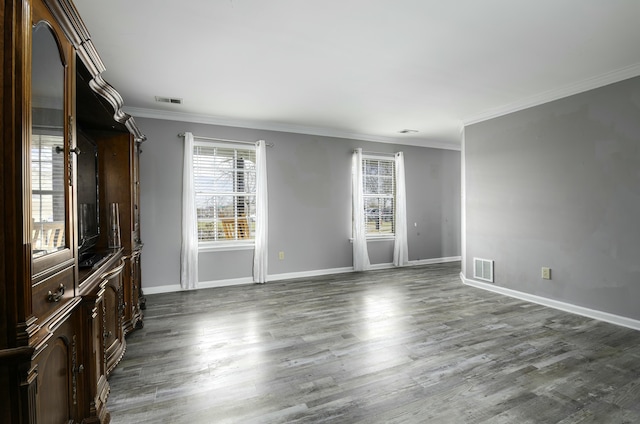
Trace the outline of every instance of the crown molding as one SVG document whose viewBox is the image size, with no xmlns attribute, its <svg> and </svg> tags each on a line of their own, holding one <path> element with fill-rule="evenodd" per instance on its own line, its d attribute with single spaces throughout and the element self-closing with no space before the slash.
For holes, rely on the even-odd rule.
<svg viewBox="0 0 640 424">
<path fill-rule="evenodd" d="M 295 125 L 291 124 L 245 120 L 200 114 L 193 114 L 171 111 L 141 108 L 125 107 L 126 113 L 135 117 L 156 119 L 214 125 L 291 133 L 349 139 L 403 145 L 434 148 L 459 151 L 461 148 L 460 143 L 454 143 L 443 141 L 416 138 L 386 137 L 360 133 L 355 133 L 328 128 Z"/>
<path fill-rule="evenodd" d="M 466 117 L 463 121 L 464 126 L 470 125 L 498 117 L 532 107 L 577 94 L 635 77 L 640 76 L 640 62 L 632 65 L 594 77 L 566 85 L 562 87 L 531 96 L 512 103 L 488 110 L 479 114 Z"/>
</svg>

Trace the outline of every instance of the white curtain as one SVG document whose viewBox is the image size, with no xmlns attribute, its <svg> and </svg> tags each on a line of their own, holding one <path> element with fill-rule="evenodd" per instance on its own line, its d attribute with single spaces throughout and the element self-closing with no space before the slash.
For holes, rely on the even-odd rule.
<svg viewBox="0 0 640 424">
<path fill-rule="evenodd" d="M 395 232 L 394 253 L 393 262 L 396 267 L 408 265 L 408 251 L 407 230 L 406 207 L 406 193 L 404 163 L 404 157 L 402 152 L 395 153 L 395 169 L 396 189 L 395 226 Z"/>
<path fill-rule="evenodd" d="M 255 243 L 253 273 L 253 278 L 254 282 L 264 284 L 267 280 L 268 251 L 267 247 L 268 237 L 268 203 L 267 180 L 266 153 L 266 143 L 263 139 L 256 143 L 256 224 Z"/>
<path fill-rule="evenodd" d="M 363 271 L 370 268 L 370 264 L 367 247 L 366 233 L 364 211 L 363 188 L 362 155 L 362 149 L 358 148 L 353 152 L 352 163 L 352 206 L 353 250 L 353 263 L 354 271 Z"/>
<path fill-rule="evenodd" d="M 193 174 L 192 170 L 193 166 L 193 157 L 194 139 L 192 133 L 186 132 L 184 136 L 183 184 L 182 203 L 182 236 L 181 259 L 181 271 L 180 284 L 183 289 L 193 289 L 197 288 L 198 276 L 198 244 L 197 219 L 195 203 L 194 182 Z"/>
</svg>

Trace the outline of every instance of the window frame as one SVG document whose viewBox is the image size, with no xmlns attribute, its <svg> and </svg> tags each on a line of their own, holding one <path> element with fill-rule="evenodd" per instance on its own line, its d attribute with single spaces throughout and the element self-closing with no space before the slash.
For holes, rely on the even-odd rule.
<svg viewBox="0 0 640 424">
<path fill-rule="evenodd" d="M 368 153 L 363 152 L 361 161 L 363 188 L 363 209 L 361 212 L 364 216 L 366 239 L 370 241 L 395 240 L 396 218 L 395 214 L 396 206 L 397 186 L 395 165 L 395 159 L 393 156 Z M 368 229 L 367 210 L 367 199 L 375 199 L 390 198 L 392 202 L 391 227 L 392 229 L 390 233 L 370 233 Z M 366 185 L 367 177 L 372 175 L 365 172 L 365 165 L 366 161 L 371 161 L 388 162 L 391 166 L 391 172 L 389 176 L 391 180 L 392 194 L 388 195 L 377 193 L 366 193 Z M 378 218 L 382 219 L 383 215 L 378 213 Z M 380 173 L 376 175 L 380 178 Z"/>
<path fill-rule="evenodd" d="M 196 199 L 196 216 L 197 224 L 201 223 L 201 219 L 197 212 L 197 199 L 199 194 L 203 194 L 203 190 L 198 190 L 198 184 L 196 183 L 197 169 L 202 167 L 196 167 L 197 148 L 201 147 L 212 148 L 220 148 L 234 151 L 234 157 L 237 157 L 238 151 L 249 151 L 253 152 L 254 169 L 248 173 L 255 173 L 255 156 L 256 146 L 246 143 L 237 143 L 220 141 L 200 140 L 194 140 L 194 147 L 191 172 L 194 178 L 194 195 Z M 202 240 L 198 232 L 198 252 L 217 251 L 248 250 L 255 248 L 255 227 L 253 232 L 249 226 L 249 237 L 241 239 L 236 238 L 235 240 L 229 239 Z M 241 197 L 253 197 L 255 206 L 255 199 L 257 195 L 257 186 L 254 191 L 249 193 L 234 190 L 230 191 L 219 191 L 213 190 L 204 193 L 210 196 L 228 196 L 236 198 Z M 214 222 L 220 218 L 218 209 L 214 209 L 214 216 L 210 222 Z M 237 215 L 237 210 L 234 206 L 233 218 L 236 223 L 236 232 L 237 230 L 237 218 L 245 218 Z M 238 177 L 237 169 L 235 165 L 232 169 L 234 173 L 234 179 Z M 221 231 L 216 227 L 216 234 Z M 215 154 L 210 157 L 219 157 Z M 238 183 L 234 180 L 234 186 Z M 246 216 L 247 220 L 250 216 Z"/>
</svg>

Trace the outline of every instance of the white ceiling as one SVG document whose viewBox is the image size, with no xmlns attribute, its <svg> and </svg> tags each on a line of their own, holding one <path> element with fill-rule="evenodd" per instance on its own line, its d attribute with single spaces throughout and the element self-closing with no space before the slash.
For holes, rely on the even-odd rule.
<svg viewBox="0 0 640 424">
<path fill-rule="evenodd" d="M 102 76 L 120 92 L 131 115 L 357 138 L 377 141 L 449 147 L 459 146 L 461 125 L 603 85 L 640 74 L 640 0 L 182 0 L 74 0 L 77 7 L 108 70 Z M 155 96 L 183 98 L 182 106 L 155 102 Z M 418 134 L 398 134 L 401 129 L 416 129 Z"/>
</svg>

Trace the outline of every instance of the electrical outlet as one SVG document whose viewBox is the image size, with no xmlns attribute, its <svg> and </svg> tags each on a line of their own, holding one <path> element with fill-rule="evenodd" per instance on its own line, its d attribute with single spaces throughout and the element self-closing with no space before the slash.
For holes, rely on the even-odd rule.
<svg viewBox="0 0 640 424">
<path fill-rule="evenodd" d="M 542 279 L 549 280 L 551 280 L 551 269 L 548 267 L 542 267 L 541 274 Z"/>
<path fill-rule="evenodd" d="M 283 251 L 280 251 L 278 255 L 279 259 L 280 260 L 284 260 L 285 256 Z"/>
</svg>

